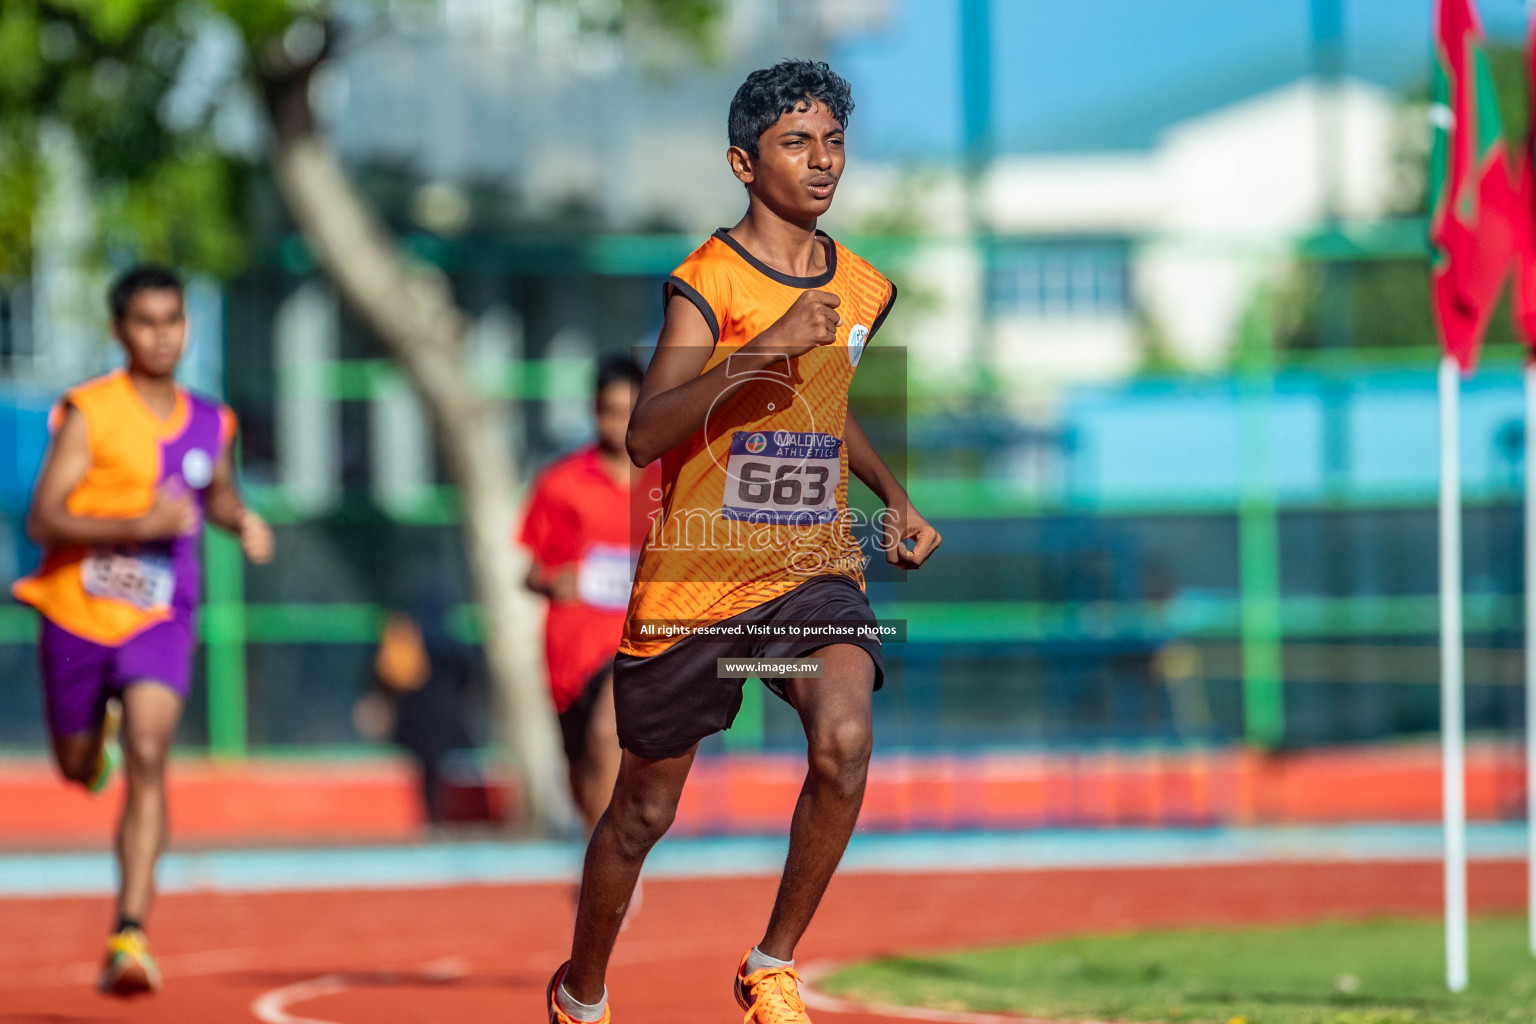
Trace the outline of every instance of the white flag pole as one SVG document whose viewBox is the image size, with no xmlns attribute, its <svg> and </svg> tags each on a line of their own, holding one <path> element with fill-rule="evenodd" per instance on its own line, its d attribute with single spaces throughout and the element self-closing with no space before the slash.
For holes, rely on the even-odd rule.
<svg viewBox="0 0 1536 1024">
<path fill-rule="evenodd" d="M 1464 758 L 1462 576 L 1459 450 L 1459 405 L 1460 371 L 1455 359 L 1446 354 L 1441 360 L 1438 379 L 1441 448 L 1439 508 L 1440 544 L 1441 720 L 1443 759 L 1444 873 L 1447 987 L 1453 992 L 1464 991 L 1468 981 L 1467 907 Z"/>
<path fill-rule="evenodd" d="M 1531 462 L 1536 456 L 1536 360 L 1527 361 L 1523 374 L 1525 390 L 1525 490 L 1524 494 L 1525 650 L 1526 793 L 1528 828 L 1528 851 L 1529 939 L 1531 951 L 1536 955 L 1536 787 L 1536 728 L 1536 470 Z"/>
</svg>

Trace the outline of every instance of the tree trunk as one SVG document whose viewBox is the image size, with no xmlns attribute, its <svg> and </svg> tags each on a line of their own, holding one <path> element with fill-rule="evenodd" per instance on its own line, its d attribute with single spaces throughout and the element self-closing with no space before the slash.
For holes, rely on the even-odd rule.
<svg viewBox="0 0 1536 1024">
<path fill-rule="evenodd" d="M 512 453 L 475 381 L 464 345 L 468 318 L 454 303 L 446 278 L 433 268 L 408 266 L 379 217 L 355 191 L 314 122 L 308 101 L 308 85 L 318 60 L 299 68 L 265 66 L 255 57 L 273 128 L 272 165 L 282 196 L 318 262 L 349 307 L 367 323 L 394 356 L 431 415 L 462 500 L 464 546 L 481 615 L 484 648 L 498 704 L 502 728 L 521 774 L 524 823 L 545 834 L 561 821 L 562 795 L 553 716 L 541 683 L 529 614 L 532 602 L 522 596 L 521 557 L 513 545 L 516 473 Z"/>
</svg>

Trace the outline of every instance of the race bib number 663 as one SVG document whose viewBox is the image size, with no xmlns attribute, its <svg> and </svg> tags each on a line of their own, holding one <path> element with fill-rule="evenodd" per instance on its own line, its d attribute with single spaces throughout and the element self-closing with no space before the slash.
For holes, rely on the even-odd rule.
<svg viewBox="0 0 1536 1024">
<path fill-rule="evenodd" d="M 809 525 L 831 522 L 838 516 L 837 489 L 840 482 L 840 456 L 843 440 L 828 433 L 781 431 L 739 431 L 734 434 L 730 451 L 721 516 L 726 519 L 777 525 Z"/>
</svg>

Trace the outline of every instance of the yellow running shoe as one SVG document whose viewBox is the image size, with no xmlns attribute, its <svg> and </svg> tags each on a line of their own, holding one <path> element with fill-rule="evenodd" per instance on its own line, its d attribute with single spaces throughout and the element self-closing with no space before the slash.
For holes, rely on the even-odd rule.
<svg viewBox="0 0 1536 1024">
<path fill-rule="evenodd" d="M 99 793 L 103 791 L 120 766 L 122 758 L 119 736 L 122 720 L 122 704 L 117 698 L 112 698 L 107 701 L 103 720 L 102 735 L 97 774 L 86 786 L 91 793 Z"/>
<path fill-rule="evenodd" d="M 765 968 L 746 974 L 747 959 L 752 955 L 750 949 L 739 966 L 734 987 L 737 1002 L 746 1012 L 743 1024 L 812 1024 L 798 991 L 799 976 L 792 966 Z"/>
<path fill-rule="evenodd" d="M 160 987 L 161 979 L 158 967 L 148 950 L 146 937 L 141 929 L 129 927 L 122 930 L 110 937 L 99 983 L 100 990 L 105 993 L 126 996 L 154 991 Z"/>
<path fill-rule="evenodd" d="M 552 977 L 547 987 L 546 994 L 546 1002 L 549 1008 L 548 1024 L 583 1024 L 569 1016 L 561 1010 L 555 997 L 556 992 L 564 977 L 570 965 L 569 960 L 559 967 Z M 596 1024 L 611 1024 L 611 1004 L 605 1004 L 601 1018 Z"/>
</svg>

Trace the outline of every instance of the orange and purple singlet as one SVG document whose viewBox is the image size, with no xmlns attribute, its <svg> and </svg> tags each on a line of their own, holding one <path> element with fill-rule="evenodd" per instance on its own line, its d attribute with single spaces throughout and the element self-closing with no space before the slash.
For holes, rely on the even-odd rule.
<svg viewBox="0 0 1536 1024">
<path fill-rule="evenodd" d="M 71 514 L 101 518 L 134 518 L 150 510 L 158 487 L 175 480 L 191 494 L 200 519 L 197 530 L 170 540 L 93 546 L 64 544 L 49 546 L 37 571 L 14 585 L 14 597 L 38 610 L 42 617 L 39 650 L 50 728 L 56 736 L 93 730 L 108 695 L 138 681 L 162 684 L 185 696 L 188 687 L 194 613 L 202 595 L 198 549 L 205 496 L 216 465 L 235 433 L 234 414 L 218 403 L 178 388 L 175 409 L 167 419 L 156 417 L 122 371 L 88 381 L 65 394 L 54 413 L 57 424 L 66 406 L 76 408 L 84 420 L 91 460 L 88 470 L 66 500 Z"/>
</svg>

